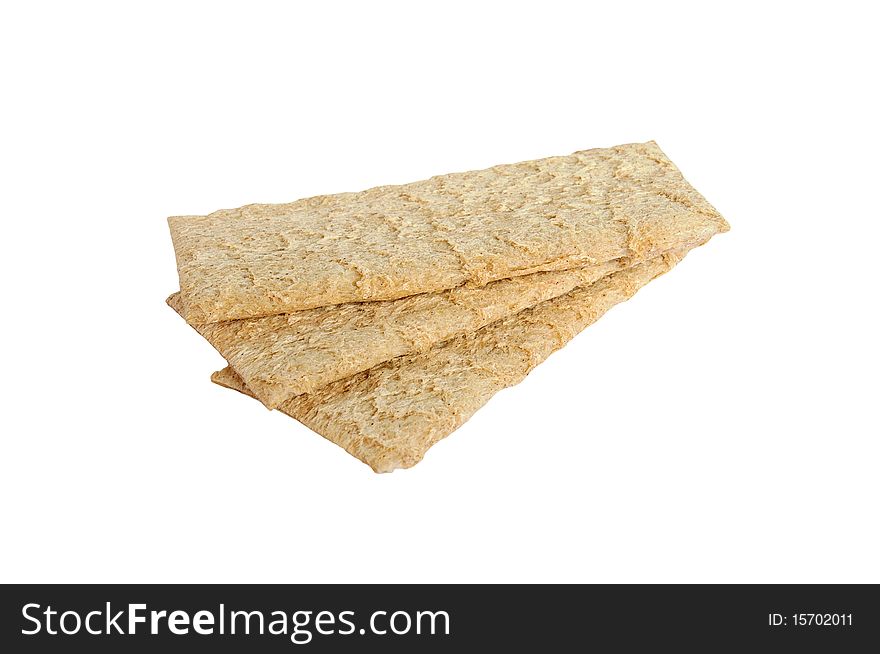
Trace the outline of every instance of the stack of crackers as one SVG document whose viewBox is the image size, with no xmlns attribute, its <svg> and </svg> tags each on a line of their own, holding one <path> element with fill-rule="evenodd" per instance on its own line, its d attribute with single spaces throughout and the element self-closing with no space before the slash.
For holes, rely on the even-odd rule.
<svg viewBox="0 0 880 654">
<path fill-rule="evenodd" d="M 671 269 L 690 250 L 729 228 L 725 220 L 688 182 L 654 142 L 594 150 L 469 172 L 443 175 L 414 183 L 304 199 L 288 204 L 254 205 L 202 215 L 169 218 L 181 288 L 167 302 L 224 356 L 229 366 L 211 376 L 215 383 L 240 391 L 293 417 L 381 473 L 415 465 L 431 446 L 454 431 L 501 389 L 517 384 L 536 366 L 616 304 L 629 299 L 644 285 Z"/>
</svg>

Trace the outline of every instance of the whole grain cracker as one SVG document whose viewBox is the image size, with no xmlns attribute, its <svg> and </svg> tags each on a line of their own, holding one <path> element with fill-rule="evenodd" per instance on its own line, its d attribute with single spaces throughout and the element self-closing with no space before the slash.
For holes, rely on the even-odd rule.
<svg viewBox="0 0 880 654">
<path fill-rule="evenodd" d="M 192 326 L 216 348 L 257 399 L 271 409 L 293 396 L 313 391 L 327 384 L 370 368 L 395 357 L 427 351 L 436 344 L 458 335 L 475 331 L 488 324 L 597 280 L 626 265 L 625 259 L 567 271 L 539 273 L 493 282 L 481 288 L 461 287 L 437 293 L 415 295 L 397 300 L 343 304 L 265 317 Z M 180 306 L 179 293 L 168 298 L 168 304 L 177 311 Z"/>
<path fill-rule="evenodd" d="M 395 357 L 422 352 L 445 340 L 479 329 L 490 323 L 593 282 L 611 273 L 631 265 L 629 260 L 622 259 L 602 264 L 564 271 L 538 273 L 492 282 L 481 288 L 466 286 L 431 294 L 422 294 L 396 300 L 345 304 L 259 318 L 193 325 L 224 357 L 258 400 L 271 409 L 293 396 L 311 392 L 327 384 L 370 368 Z M 180 311 L 180 295 L 175 293 L 168 300 L 169 305 Z M 687 248 L 700 244 L 687 244 Z"/>
<path fill-rule="evenodd" d="M 292 398 L 278 408 L 343 448 L 379 473 L 410 467 L 419 462 L 430 447 L 462 425 L 499 390 L 519 383 L 531 370 L 615 305 L 632 297 L 642 286 L 670 269 L 680 260 L 680 255 L 668 254 L 606 276 L 589 286 L 582 287 L 470 333 L 454 338 L 421 354 L 393 359 L 371 369 L 332 383 L 312 393 Z M 242 380 L 230 368 L 212 374 L 213 382 L 253 395 Z"/>
<path fill-rule="evenodd" d="M 448 174 L 401 186 L 380 186 L 366 191 L 314 197 L 283 205 L 252 205 L 202 216 L 169 217 L 180 279 L 182 315 L 192 324 L 257 317 L 349 302 L 387 300 L 469 285 L 481 286 L 496 280 L 543 271 L 561 270 L 628 257 L 640 261 L 727 229 L 726 221 L 686 180 L 654 142 L 594 150 L 463 173 Z"/>
</svg>

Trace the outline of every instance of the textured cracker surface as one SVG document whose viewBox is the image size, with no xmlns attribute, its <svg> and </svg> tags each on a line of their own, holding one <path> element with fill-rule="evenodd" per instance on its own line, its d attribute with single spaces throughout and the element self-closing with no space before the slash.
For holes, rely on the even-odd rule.
<svg viewBox="0 0 880 654">
<path fill-rule="evenodd" d="M 493 282 L 481 288 L 464 286 L 437 293 L 416 295 L 396 300 L 345 304 L 259 318 L 193 325 L 221 354 L 254 395 L 269 408 L 274 408 L 292 396 L 311 392 L 327 384 L 370 368 L 398 356 L 423 352 L 440 342 L 467 333 L 584 285 L 588 285 L 626 265 L 625 259 L 566 271 L 539 273 Z M 179 311 L 179 295 L 175 294 L 167 303 Z"/>
<path fill-rule="evenodd" d="M 613 273 L 589 286 L 581 287 L 469 334 L 452 339 L 422 354 L 397 358 L 363 372 L 330 384 L 312 393 L 292 398 L 280 406 L 281 410 L 343 448 L 379 473 L 416 465 L 430 447 L 464 423 L 499 390 L 517 384 L 535 367 L 616 304 L 629 299 L 642 286 L 671 268 L 680 259 L 674 255 L 663 255 L 646 263 Z M 211 375 L 214 382 L 252 395 L 242 380 L 230 368 Z"/>
<path fill-rule="evenodd" d="M 686 180 L 654 142 L 594 150 L 463 173 L 444 175 L 405 185 L 379 187 L 360 192 L 313 197 L 282 205 L 252 205 L 202 216 L 169 217 L 180 279 L 182 315 L 192 324 L 257 317 L 349 302 L 393 299 L 468 285 L 482 286 L 492 281 L 542 271 L 563 270 L 625 257 L 641 261 L 688 242 L 701 241 L 728 227 L 723 218 Z"/>
<path fill-rule="evenodd" d="M 217 349 L 258 400 L 271 409 L 293 396 L 311 392 L 327 384 L 370 368 L 395 357 L 422 352 L 447 339 L 479 329 L 488 324 L 597 280 L 631 264 L 627 259 L 563 271 L 536 273 L 493 282 L 479 288 L 464 286 L 432 294 L 422 294 L 396 300 L 342 304 L 267 317 L 192 326 Z M 180 312 L 179 293 L 168 298 L 169 306 Z M 700 244 L 683 244 L 683 249 Z"/>
</svg>

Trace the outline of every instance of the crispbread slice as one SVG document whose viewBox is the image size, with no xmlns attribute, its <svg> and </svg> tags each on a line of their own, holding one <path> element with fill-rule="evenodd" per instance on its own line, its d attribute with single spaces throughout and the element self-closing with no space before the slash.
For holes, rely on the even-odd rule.
<svg viewBox="0 0 880 654">
<path fill-rule="evenodd" d="M 182 315 L 192 324 L 257 317 L 349 302 L 383 300 L 445 290 L 467 284 L 481 286 L 496 280 L 543 271 L 568 269 L 628 257 L 637 262 L 727 229 L 727 223 L 685 179 L 654 142 L 578 152 L 570 155 L 441 176 L 401 186 L 383 186 L 361 192 L 314 197 L 283 205 L 252 205 L 202 216 L 169 217 L 180 279 Z"/>
<path fill-rule="evenodd" d="M 327 384 L 370 368 L 395 357 L 422 352 L 436 344 L 458 335 L 475 331 L 488 324 L 597 280 L 628 265 L 624 259 L 608 263 L 565 271 L 539 273 L 493 282 L 481 288 L 461 287 L 437 293 L 422 294 L 396 300 L 345 304 L 259 318 L 195 325 L 195 329 L 218 350 L 256 398 L 271 409 L 293 396 L 313 391 Z M 179 294 L 168 298 L 169 305 L 179 311 Z"/>
<path fill-rule="evenodd" d="M 424 294 L 388 301 L 351 303 L 253 319 L 193 325 L 226 359 L 257 399 L 271 409 L 293 396 L 310 392 L 327 384 L 370 368 L 394 357 L 423 352 L 438 343 L 461 334 L 475 331 L 495 321 L 593 282 L 630 264 L 629 260 L 622 259 L 602 264 L 564 271 L 538 273 L 492 282 L 481 288 L 464 286 L 432 294 Z M 180 311 L 180 295 L 175 293 L 168 300 L 169 305 Z"/>
<path fill-rule="evenodd" d="M 589 286 L 579 288 L 471 333 L 454 338 L 422 354 L 397 358 L 358 374 L 332 383 L 312 393 L 292 398 L 280 406 L 280 410 L 303 423 L 369 465 L 377 473 L 416 465 L 430 447 L 460 426 L 499 390 L 517 384 L 536 366 L 616 304 L 630 298 L 640 287 L 670 269 L 681 257 L 669 254 L 607 276 Z M 253 395 L 239 376 L 227 368 L 211 376 L 214 382 Z"/>
</svg>

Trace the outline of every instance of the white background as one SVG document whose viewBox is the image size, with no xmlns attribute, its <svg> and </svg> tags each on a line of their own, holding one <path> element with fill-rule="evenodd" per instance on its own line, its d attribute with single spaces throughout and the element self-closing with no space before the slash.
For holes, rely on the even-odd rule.
<svg viewBox="0 0 880 654">
<path fill-rule="evenodd" d="M 460 3 L 445 1 L 434 6 L 279 2 L 5 3 L 0 11 L 3 367 L 0 581 L 517 582 L 880 582 L 877 301 L 878 163 L 877 38 L 868 3 L 692 3 Z M 408 181 L 437 174 L 654 138 L 690 180 L 728 219 L 733 227 L 581 335 L 514 388 L 504 391 L 413 469 L 382 476 L 294 421 L 207 380 L 222 358 L 163 303 L 178 281 L 165 217 Z"/>
</svg>

